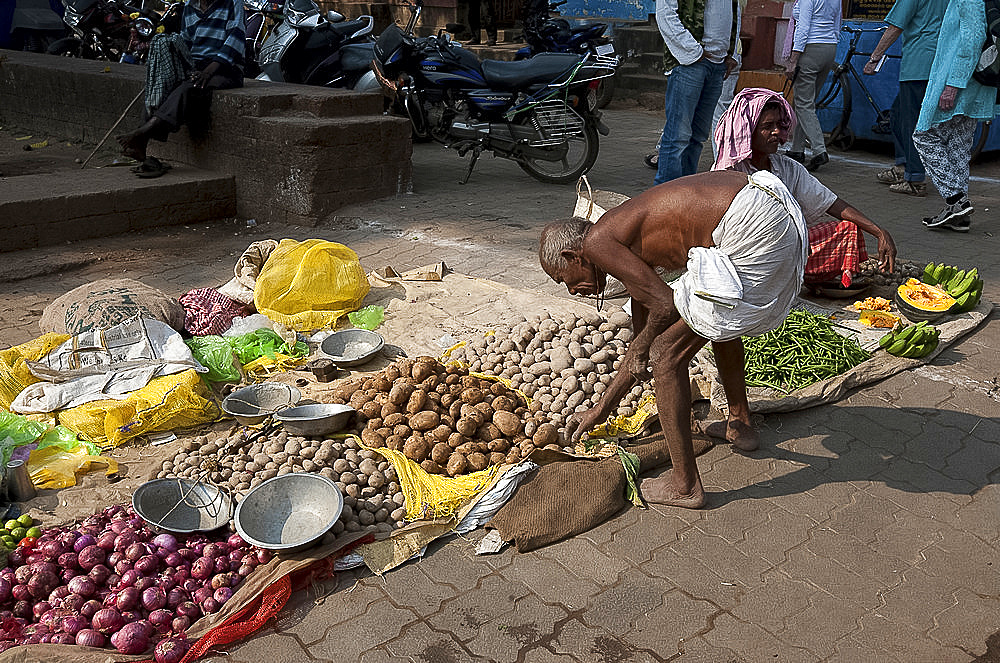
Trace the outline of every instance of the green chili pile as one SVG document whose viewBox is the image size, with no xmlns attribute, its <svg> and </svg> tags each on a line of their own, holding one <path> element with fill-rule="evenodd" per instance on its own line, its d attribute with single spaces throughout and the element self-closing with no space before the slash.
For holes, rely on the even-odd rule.
<svg viewBox="0 0 1000 663">
<path fill-rule="evenodd" d="M 743 341 L 746 355 L 746 385 L 751 386 L 763 386 L 787 393 L 840 374 L 870 358 L 870 354 L 859 346 L 856 340 L 846 338 L 835 331 L 830 320 L 803 310 L 792 310 L 779 328 L 757 337 L 744 337 Z"/>
</svg>

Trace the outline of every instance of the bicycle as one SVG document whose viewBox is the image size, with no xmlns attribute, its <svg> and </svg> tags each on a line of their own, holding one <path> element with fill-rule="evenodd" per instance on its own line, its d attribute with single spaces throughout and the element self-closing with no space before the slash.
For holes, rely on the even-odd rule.
<svg viewBox="0 0 1000 663">
<path fill-rule="evenodd" d="M 835 102 L 841 98 L 841 115 L 839 121 L 829 133 L 828 144 L 842 151 L 847 151 L 853 146 L 855 135 L 849 124 L 853 106 L 852 77 L 868 103 L 875 112 L 876 122 L 871 131 L 877 134 L 891 134 L 890 110 L 880 108 L 865 84 L 862 76 L 854 66 L 852 61 L 855 56 L 871 57 L 871 53 L 859 51 L 857 45 L 862 35 L 866 33 L 882 33 L 887 26 L 870 29 L 855 28 L 845 25 L 840 30 L 851 35 L 847 50 L 842 61 L 836 63 L 830 74 L 827 85 L 817 98 L 816 109 L 820 110 L 837 107 Z M 970 154 L 970 161 L 977 159 L 988 139 L 991 126 L 991 120 L 980 121 L 978 138 Z M 899 59 L 901 55 L 889 55 L 886 57 Z"/>
</svg>

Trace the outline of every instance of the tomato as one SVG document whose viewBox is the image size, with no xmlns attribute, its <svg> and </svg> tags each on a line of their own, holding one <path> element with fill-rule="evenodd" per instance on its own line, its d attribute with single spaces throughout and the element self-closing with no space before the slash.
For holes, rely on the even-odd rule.
<svg viewBox="0 0 1000 663">
<path fill-rule="evenodd" d="M 37 539 L 33 537 L 29 537 L 25 536 L 27 537 L 22 538 L 18 544 L 19 547 L 26 548 L 30 549 L 33 548 L 37 540 Z"/>
</svg>

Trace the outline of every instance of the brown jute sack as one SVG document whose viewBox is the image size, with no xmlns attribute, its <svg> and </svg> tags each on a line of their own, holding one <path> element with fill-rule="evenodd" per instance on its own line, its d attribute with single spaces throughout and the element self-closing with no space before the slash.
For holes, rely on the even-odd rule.
<svg viewBox="0 0 1000 663">
<path fill-rule="evenodd" d="M 60 296 L 44 309 L 38 326 L 43 333 L 50 332 L 76 334 L 95 328 L 107 328 L 137 315 L 158 320 L 178 331 L 184 330 L 185 310 L 177 300 L 146 284 L 130 279 L 102 279 L 78 287 Z"/>
<path fill-rule="evenodd" d="M 625 472 L 620 458 L 617 454 L 600 460 L 583 459 L 545 464 L 519 486 L 511 498 L 487 524 L 488 528 L 496 529 L 505 541 L 513 542 L 519 552 L 528 552 L 590 530 L 619 513 L 628 503 L 625 497 Z M 661 433 L 657 432 L 658 441 L 652 436 L 645 436 L 638 445 L 627 448 L 640 457 L 640 472 L 670 464 Z M 696 456 L 711 447 L 712 442 L 697 435 L 694 439 L 694 449 Z"/>
</svg>

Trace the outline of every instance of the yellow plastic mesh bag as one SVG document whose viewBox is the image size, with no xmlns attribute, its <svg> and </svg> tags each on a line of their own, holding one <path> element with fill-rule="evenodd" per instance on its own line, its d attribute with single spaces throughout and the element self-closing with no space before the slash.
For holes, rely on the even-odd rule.
<svg viewBox="0 0 1000 663">
<path fill-rule="evenodd" d="M 114 447 L 141 435 L 200 425 L 217 419 L 221 413 L 201 379 L 193 368 L 179 373 L 155 378 L 144 387 L 131 393 L 123 400 L 99 400 L 59 412 L 59 423 L 104 448 Z"/>
<path fill-rule="evenodd" d="M 370 289 L 369 282 L 356 253 L 346 246 L 325 240 L 313 239 L 300 242 L 284 239 L 268 258 L 257 279 L 254 291 L 254 302 L 258 311 L 274 321 L 294 330 L 306 331 L 333 327 L 341 316 L 358 308 Z"/>
<path fill-rule="evenodd" d="M 57 444 L 33 450 L 30 454 L 27 464 L 29 475 L 35 487 L 47 489 L 60 489 L 76 485 L 76 473 L 81 472 L 89 472 L 94 465 L 104 465 L 108 475 L 116 473 L 118 468 L 117 463 L 114 459 L 98 455 L 91 455 L 85 445 L 79 444 L 74 448 L 66 450 Z"/>
<path fill-rule="evenodd" d="M 30 361 L 37 361 L 71 337 L 65 334 L 47 333 L 40 337 L 28 342 L 0 352 L 0 408 L 9 409 L 11 403 L 24 388 L 41 380 L 31 374 L 25 362 Z"/>
<path fill-rule="evenodd" d="M 499 469 L 499 466 L 492 466 L 484 470 L 454 477 L 429 474 L 416 463 L 400 452 L 384 448 L 372 448 L 393 464 L 400 486 L 404 494 L 407 513 L 406 518 L 410 521 L 453 517 L 457 510 L 488 487 Z"/>
</svg>

